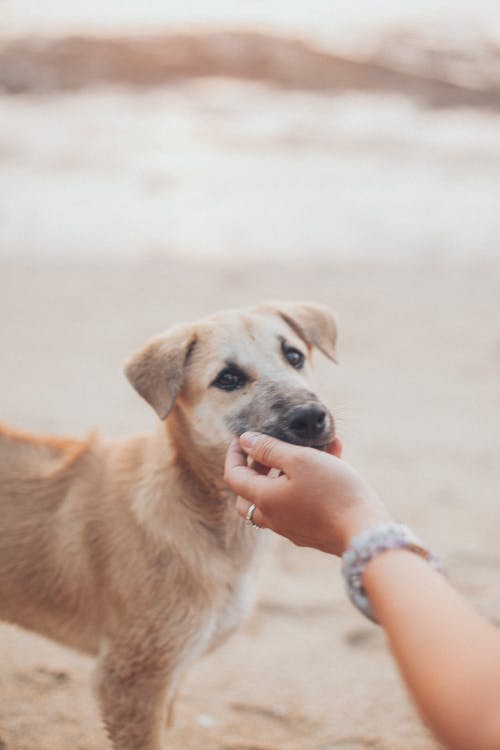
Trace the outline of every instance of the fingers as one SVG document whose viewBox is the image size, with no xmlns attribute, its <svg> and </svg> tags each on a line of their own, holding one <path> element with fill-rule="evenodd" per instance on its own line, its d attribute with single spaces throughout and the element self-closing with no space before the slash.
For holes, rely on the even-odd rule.
<svg viewBox="0 0 500 750">
<path fill-rule="evenodd" d="M 242 449 L 239 440 L 235 436 L 230 443 L 226 457 L 225 466 L 225 473 L 239 466 L 247 466 L 247 459 L 246 455 Z"/>
<path fill-rule="evenodd" d="M 245 519 L 251 504 L 249 501 L 241 497 L 238 497 L 236 503 L 236 508 L 239 514 Z M 261 528 L 265 528 L 266 524 L 263 516 L 261 512 L 257 506 L 253 512 L 251 518 L 252 523 Z"/>
<path fill-rule="evenodd" d="M 297 446 L 292 445 L 281 441 L 268 435 L 259 433 L 247 432 L 240 437 L 240 442 L 241 446 L 248 454 L 255 461 L 269 468 L 277 468 L 286 473 L 286 469 L 292 463 L 297 451 Z"/>
<path fill-rule="evenodd" d="M 326 452 L 340 459 L 342 458 L 343 449 L 343 445 L 339 438 L 335 437 L 328 447 L 327 446 Z"/>
<path fill-rule="evenodd" d="M 260 473 L 251 467 L 247 466 L 247 458 L 240 445 L 238 440 L 234 439 L 229 447 L 226 459 L 225 470 L 225 480 L 233 491 L 238 495 L 242 496 L 251 503 L 262 497 L 268 491 L 276 488 L 276 482 L 281 480 L 270 478 Z"/>
</svg>

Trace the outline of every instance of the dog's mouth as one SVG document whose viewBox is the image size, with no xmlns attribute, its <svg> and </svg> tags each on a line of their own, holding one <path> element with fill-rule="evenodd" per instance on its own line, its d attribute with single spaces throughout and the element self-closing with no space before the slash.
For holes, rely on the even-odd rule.
<svg viewBox="0 0 500 750">
<path fill-rule="evenodd" d="M 313 440 L 305 438 L 301 438 L 291 435 L 286 431 L 279 429 L 272 430 L 274 429 L 269 429 L 262 430 L 262 432 L 280 440 L 295 445 L 314 448 L 321 451 L 326 451 L 334 440 L 335 434 L 333 430 L 327 436 L 323 436 L 321 440 Z"/>
<path fill-rule="evenodd" d="M 324 451 L 330 446 L 335 436 L 335 424 L 334 419 L 330 412 L 320 405 L 314 404 L 313 406 L 297 407 L 287 414 L 281 416 L 280 420 L 267 421 L 259 427 L 252 428 L 283 441 L 299 446 L 310 447 Z"/>
</svg>

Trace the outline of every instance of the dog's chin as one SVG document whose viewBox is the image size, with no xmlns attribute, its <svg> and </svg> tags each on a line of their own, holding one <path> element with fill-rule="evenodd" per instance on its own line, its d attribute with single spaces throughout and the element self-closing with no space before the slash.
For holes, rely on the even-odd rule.
<svg viewBox="0 0 500 750">
<path fill-rule="evenodd" d="M 269 429 L 262 431 L 271 436 L 280 440 L 294 445 L 313 448 L 322 451 L 326 451 L 331 444 L 335 436 L 334 432 L 328 432 L 319 436 L 313 440 L 305 438 L 301 438 L 295 435 L 282 430 L 270 430 Z"/>
<path fill-rule="evenodd" d="M 317 441 L 300 440 L 295 438 L 283 437 L 282 440 L 289 443 L 300 446 L 313 448 L 322 451 L 326 451 L 331 444 L 334 437 L 333 434 L 331 437 L 325 436 L 321 440 Z"/>
</svg>

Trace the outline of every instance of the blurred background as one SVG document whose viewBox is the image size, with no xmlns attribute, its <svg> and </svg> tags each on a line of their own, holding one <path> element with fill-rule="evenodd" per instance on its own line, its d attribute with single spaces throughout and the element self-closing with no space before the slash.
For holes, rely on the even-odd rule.
<svg viewBox="0 0 500 750">
<path fill-rule="evenodd" d="M 1 220 L 0 252 L 7 255 L 137 258 L 232 258 L 236 255 L 280 259 L 398 258 L 481 257 L 495 253 L 500 224 L 497 195 L 500 144 L 500 11 L 496 2 L 469 3 L 385 0 L 381 3 L 314 0 L 308 4 L 278 0 L 198 3 L 101 2 L 1 0 L 2 37 L 0 57 Z"/>
<path fill-rule="evenodd" d="M 81 435 L 96 427 L 113 438 L 153 426 L 155 417 L 125 383 L 120 364 L 146 337 L 171 325 L 221 308 L 273 299 L 307 299 L 330 304 L 340 318 L 340 367 L 317 360 L 317 387 L 334 412 L 347 455 L 376 485 L 397 517 L 407 522 L 443 556 L 454 582 L 488 618 L 499 623 L 500 437 L 500 10 L 497 2 L 327 0 L 215 0 L 209 3 L 122 2 L 0 0 L 0 419 L 26 430 Z M 248 624 L 223 650 L 199 663 L 185 684 L 171 741 L 173 750 L 429 750 L 434 747 L 403 693 L 381 633 L 363 621 L 344 599 L 336 561 L 276 540 L 264 561 L 258 609 Z M 32 750 L 105 749 L 106 741 L 88 686 L 92 663 L 41 639 L 4 626 L 0 631 L 0 748 Z"/>
</svg>

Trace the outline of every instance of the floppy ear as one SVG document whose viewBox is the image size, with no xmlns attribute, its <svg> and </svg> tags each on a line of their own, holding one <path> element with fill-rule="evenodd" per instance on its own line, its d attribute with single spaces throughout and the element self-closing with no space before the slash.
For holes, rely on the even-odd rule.
<svg viewBox="0 0 500 750">
<path fill-rule="evenodd" d="M 145 345 L 129 359 L 125 366 L 125 373 L 129 381 L 137 391 L 155 410 L 161 419 L 165 419 L 172 408 L 183 381 L 185 368 L 187 361 L 196 341 L 195 332 L 191 326 L 180 325 L 173 328 L 163 334 L 154 337 L 147 341 Z"/>
<path fill-rule="evenodd" d="M 331 310 L 325 305 L 313 303 L 290 303 L 284 302 L 265 306 L 279 315 L 306 344 L 315 346 L 328 358 L 336 362 L 337 326 L 336 318 Z"/>
</svg>

